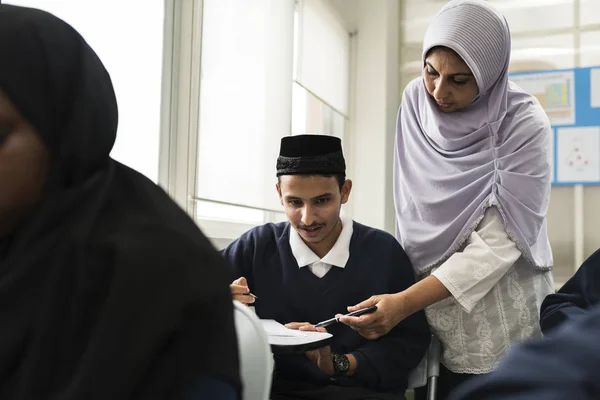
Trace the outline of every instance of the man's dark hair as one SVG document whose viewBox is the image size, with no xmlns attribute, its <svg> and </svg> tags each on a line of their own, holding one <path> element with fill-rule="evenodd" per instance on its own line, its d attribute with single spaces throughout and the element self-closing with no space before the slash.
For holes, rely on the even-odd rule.
<svg viewBox="0 0 600 400">
<path fill-rule="evenodd" d="M 328 178 L 332 177 L 336 177 L 335 178 L 338 184 L 340 191 L 341 191 L 344 184 L 346 180 L 346 176 L 345 173 L 341 173 L 337 174 L 320 174 L 316 175 L 310 174 L 297 174 L 300 176 L 320 176 Z M 280 177 L 278 177 L 278 182 L 279 186 L 281 184 Z"/>
</svg>

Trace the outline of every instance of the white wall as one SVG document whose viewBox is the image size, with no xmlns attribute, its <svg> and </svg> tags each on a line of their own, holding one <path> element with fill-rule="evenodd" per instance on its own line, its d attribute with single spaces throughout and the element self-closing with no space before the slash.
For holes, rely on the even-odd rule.
<svg viewBox="0 0 600 400">
<path fill-rule="evenodd" d="M 348 207 L 348 211 L 356 221 L 393 233 L 395 224 L 392 189 L 392 162 L 396 115 L 400 100 L 399 87 L 398 54 L 400 41 L 399 24 L 400 0 L 359 1 L 339 1 L 333 4 L 343 7 L 355 7 L 356 33 L 353 38 L 351 76 L 350 123 L 347 147 L 349 154 L 348 177 L 354 181 L 353 191 Z"/>
</svg>

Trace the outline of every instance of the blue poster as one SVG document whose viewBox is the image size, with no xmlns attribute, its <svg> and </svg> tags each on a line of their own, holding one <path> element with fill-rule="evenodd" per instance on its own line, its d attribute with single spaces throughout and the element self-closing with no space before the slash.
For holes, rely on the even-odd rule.
<svg viewBox="0 0 600 400">
<path fill-rule="evenodd" d="M 572 185 L 576 184 L 593 185 L 600 185 L 600 67 L 566 69 L 564 70 L 539 71 L 511 74 L 510 79 L 526 91 L 537 98 L 549 117 L 553 130 L 553 148 L 554 160 L 552 181 L 554 185 Z"/>
</svg>

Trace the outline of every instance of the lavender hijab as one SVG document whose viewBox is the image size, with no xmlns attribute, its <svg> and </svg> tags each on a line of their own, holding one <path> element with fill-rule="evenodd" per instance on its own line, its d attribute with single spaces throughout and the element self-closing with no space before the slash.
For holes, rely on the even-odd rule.
<svg viewBox="0 0 600 400">
<path fill-rule="evenodd" d="M 423 61 L 430 48 L 444 45 L 459 54 L 472 71 L 479 89 L 479 95 L 467 109 L 442 114 L 428 94 L 422 78 L 412 81 L 405 90 L 397 122 L 394 171 L 394 192 L 397 221 L 397 236 L 410 258 L 417 274 L 422 276 L 441 264 L 462 247 L 482 219 L 487 208 L 493 206 L 499 210 L 509 235 L 533 267 L 542 270 L 550 269 L 553 262 L 547 231 L 546 213 L 549 206 L 551 162 L 550 150 L 551 130 L 549 121 L 538 101 L 507 79 L 510 54 L 510 33 L 505 18 L 485 2 L 476 0 L 456 0 L 448 2 L 434 19 L 426 32 L 423 47 Z"/>
</svg>

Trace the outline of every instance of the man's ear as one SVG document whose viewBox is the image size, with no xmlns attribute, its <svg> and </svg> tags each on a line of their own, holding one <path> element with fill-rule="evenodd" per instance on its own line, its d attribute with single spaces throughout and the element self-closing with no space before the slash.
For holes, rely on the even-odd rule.
<svg viewBox="0 0 600 400">
<path fill-rule="evenodd" d="M 344 204 L 348 201 L 351 192 L 352 186 L 352 181 L 348 178 L 344 183 L 341 189 L 341 203 Z"/>
<path fill-rule="evenodd" d="M 280 186 L 278 185 L 280 184 L 275 184 L 276 188 L 280 201 L 280 203 L 283 207 L 283 200 Z"/>
</svg>

